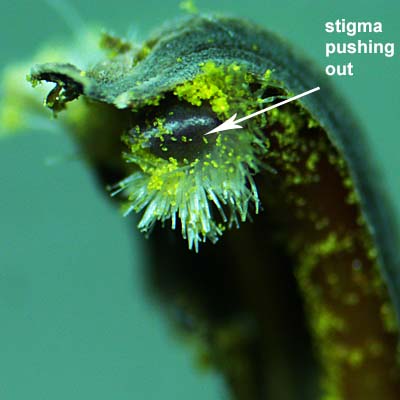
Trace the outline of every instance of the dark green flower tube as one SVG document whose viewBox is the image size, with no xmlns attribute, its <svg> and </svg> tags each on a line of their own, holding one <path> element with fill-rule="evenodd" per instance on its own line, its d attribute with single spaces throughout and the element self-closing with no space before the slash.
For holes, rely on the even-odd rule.
<svg viewBox="0 0 400 400">
<path fill-rule="evenodd" d="M 138 228 L 148 235 L 153 262 L 149 277 L 165 309 L 197 347 L 200 363 L 214 367 L 225 377 L 232 399 L 329 400 L 396 400 L 400 392 L 400 368 L 398 358 L 398 318 L 400 311 L 400 277 L 399 238 L 390 208 L 360 131 L 342 100 L 311 63 L 266 30 L 240 20 L 198 15 L 170 24 L 138 48 L 118 38 L 104 35 L 101 41 L 103 60 L 88 68 L 56 63 L 36 65 L 31 71 L 30 82 L 51 81 L 57 84 L 47 98 L 47 105 L 56 112 L 69 108 L 60 116 L 80 145 L 88 161 L 116 199 L 122 202 L 125 214 L 138 214 Z M 203 135 L 235 113 L 244 116 L 280 99 L 306 91 L 320 85 L 320 91 L 246 122 L 243 129 L 207 136 Z"/>
</svg>

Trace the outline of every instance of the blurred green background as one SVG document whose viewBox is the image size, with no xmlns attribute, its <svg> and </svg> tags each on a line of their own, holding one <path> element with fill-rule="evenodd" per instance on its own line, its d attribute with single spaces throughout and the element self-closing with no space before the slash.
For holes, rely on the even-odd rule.
<svg viewBox="0 0 400 400">
<path fill-rule="evenodd" d="M 175 399 L 224 399 L 225 395 L 219 377 L 211 372 L 201 373 L 195 369 L 192 349 L 179 342 L 146 289 L 143 278 L 146 258 L 140 245 L 143 239 L 128 220 L 124 220 L 99 188 L 88 170 L 76 155 L 77 151 L 66 136 L 31 131 L 24 135 L 3 139 L 0 148 L 0 400 L 39 399 L 116 399 Z M 325 66 L 324 45 L 327 40 L 346 41 L 345 35 L 330 36 L 324 32 L 324 22 L 338 19 L 383 21 L 384 34 L 355 37 L 386 41 L 398 40 L 400 3 L 396 1 L 287 1 L 247 0 L 243 2 L 200 0 L 195 2 L 201 11 L 215 11 L 248 18 L 280 34 L 312 57 L 321 67 Z M 392 60 L 379 55 L 342 56 L 341 62 L 353 61 L 356 77 L 332 78 L 363 126 L 396 209 L 400 216 L 400 160 L 398 148 L 400 144 L 400 62 L 397 50 Z M 38 47 L 53 36 L 68 42 L 73 40 L 72 17 L 69 25 L 46 1 L 2 0 L 0 10 L 1 65 L 29 59 Z M 70 0 L 84 22 L 96 22 L 122 35 L 133 31 L 140 40 L 164 21 L 183 13 L 175 0 L 106 1 Z M 49 166 L 46 160 L 54 158 L 62 160 Z"/>
</svg>

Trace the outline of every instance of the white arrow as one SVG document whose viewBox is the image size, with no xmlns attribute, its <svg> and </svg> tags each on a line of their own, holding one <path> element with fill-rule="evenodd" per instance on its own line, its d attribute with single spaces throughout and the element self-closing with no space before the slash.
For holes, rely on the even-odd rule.
<svg viewBox="0 0 400 400">
<path fill-rule="evenodd" d="M 244 128 L 238 124 L 244 121 L 252 118 L 256 116 L 264 113 L 268 111 L 308 95 L 321 89 L 320 87 L 316 87 L 312 89 L 278 103 L 258 111 L 237 120 L 235 120 L 237 112 L 224 122 L 215 128 L 204 134 L 207 135 L 223 131 L 235 129 L 239 129 Z"/>
</svg>

